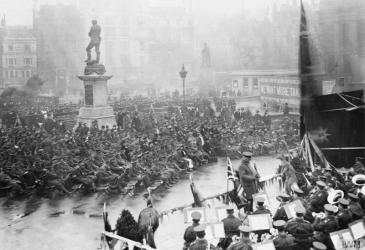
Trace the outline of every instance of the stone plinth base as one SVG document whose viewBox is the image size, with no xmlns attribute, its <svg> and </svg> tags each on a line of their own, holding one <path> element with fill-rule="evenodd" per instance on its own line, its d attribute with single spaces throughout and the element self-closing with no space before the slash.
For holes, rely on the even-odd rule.
<svg viewBox="0 0 365 250">
<path fill-rule="evenodd" d="M 107 126 L 112 129 L 113 125 L 117 125 L 116 123 L 115 114 L 114 116 L 113 108 L 109 106 L 105 106 L 103 107 L 81 107 L 79 111 L 79 115 L 77 119 L 76 127 L 78 126 L 79 122 L 84 123 L 89 127 L 91 126 L 93 121 L 97 120 L 98 126 L 100 130 L 102 126 Z"/>
</svg>

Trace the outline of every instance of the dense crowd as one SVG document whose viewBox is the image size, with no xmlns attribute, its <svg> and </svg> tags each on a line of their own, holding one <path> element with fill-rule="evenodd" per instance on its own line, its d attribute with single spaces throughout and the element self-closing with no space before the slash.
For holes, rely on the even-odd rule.
<svg viewBox="0 0 365 250">
<path fill-rule="evenodd" d="M 346 169 L 336 169 L 329 166 L 323 167 L 316 165 L 314 171 L 309 172 L 307 183 L 303 185 L 293 185 L 291 191 L 279 194 L 276 198 L 280 203 L 278 209 L 272 214 L 273 210 L 268 207 L 268 201 L 262 197 L 257 198 L 255 207 L 246 210 L 238 216 L 234 216 L 236 207 L 227 207 L 227 217 L 222 220 L 226 237 L 221 239 L 217 246 L 211 245 L 211 249 L 246 250 L 257 249 L 253 246 L 263 246 L 267 243 L 268 249 L 280 250 L 291 249 L 295 250 L 360 249 L 364 248 L 365 226 L 365 168 L 360 157 L 357 157 L 353 166 Z M 184 236 L 186 249 L 192 250 L 203 249 L 209 245 L 205 238 L 205 226 L 199 222 L 203 214 L 195 211 L 192 215 L 193 224 L 186 229 Z M 303 170 L 298 166 L 299 157 L 290 160 L 288 156 L 282 156 L 281 170 L 297 172 Z M 252 220 L 247 217 L 251 215 L 262 215 L 270 218 L 267 228 L 255 229 L 259 226 Z M 292 178 L 289 173 L 286 177 Z M 294 210 L 289 209 L 293 205 Z M 272 243 L 272 249 L 268 246 Z"/>
<path fill-rule="evenodd" d="M 218 156 L 240 157 L 240 153 L 247 147 L 261 155 L 287 147 L 288 143 L 295 147 L 298 125 L 293 119 L 286 118 L 273 130 L 269 115 L 252 114 L 248 110 L 236 109 L 234 102 L 217 99 L 213 101 L 205 100 L 194 100 L 184 107 L 175 105 L 172 101 L 160 104 L 166 106 L 164 110 L 158 108 L 159 104 L 150 105 L 146 113 L 138 109 L 142 100 L 130 101 L 132 108 L 118 108 L 116 116 L 118 126 L 110 127 L 99 127 L 96 121 L 89 129 L 85 124 L 78 124 L 74 132 L 59 121 L 55 121 L 51 115 L 34 126 L 29 125 L 3 126 L 0 132 L 0 191 L 1 195 L 16 196 L 34 191 L 43 196 L 58 194 L 69 194 L 77 190 L 84 192 L 102 191 L 106 192 L 132 194 L 139 188 L 168 188 L 178 179 L 181 174 L 194 168 L 216 160 Z M 61 107 L 56 105 L 48 113 Z M 30 104 L 26 109 L 32 109 Z"/>
</svg>

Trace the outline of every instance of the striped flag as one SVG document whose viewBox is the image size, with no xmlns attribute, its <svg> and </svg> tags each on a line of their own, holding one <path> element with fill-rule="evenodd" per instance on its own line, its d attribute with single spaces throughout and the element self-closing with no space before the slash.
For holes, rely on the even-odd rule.
<svg viewBox="0 0 365 250">
<path fill-rule="evenodd" d="M 237 179 L 236 175 L 235 174 L 231 161 L 229 157 L 227 157 L 227 178 L 228 180 L 232 180 L 233 181 Z"/>
</svg>

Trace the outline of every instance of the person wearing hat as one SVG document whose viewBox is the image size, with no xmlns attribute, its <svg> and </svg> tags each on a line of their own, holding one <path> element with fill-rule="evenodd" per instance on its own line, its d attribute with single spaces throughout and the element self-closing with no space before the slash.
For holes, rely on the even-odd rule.
<svg viewBox="0 0 365 250">
<path fill-rule="evenodd" d="M 362 218 L 364 215 L 362 208 L 359 202 L 359 197 L 358 195 L 351 192 L 352 193 L 348 193 L 348 196 L 350 200 L 349 206 L 348 207 L 350 212 L 351 212 L 353 220 L 357 220 Z"/>
<path fill-rule="evenodd" d="M 293 189 L 292 200 L 292 202 L 299 200 L 303 205 L 306 209 L 308 206 L 307 202 L 304 198 L 304 194 L 303 190 L 298 187 L 297 187 Z"/>
<path fill-rule="evenodd" d="M 240 184 L 241 184 L 245 192 L 245 197 L 248 201 L 248 205 L 246 209 L 244 210 L 248 211 L 252 211 L 253 209 L 253 200 L 252 195 L 258 193 L 258 183 L 260 176 L 257 171 L 255 165 L 251 164 L 251 161 L 252 153 L 248 152 L 243 152 L 242 154 L 243 156 L 242 161 L 239 167 L 238 172 L 240 180 Z"/>
<path fill-rule="evenodd" d="M 355 173 L 360 174 L 365 174 L 365 168 L 361 160 L 363 160 L 363 158 L 361 157 L 356 157 L 355 160 L 355 162 L 353 166 L 351 167 L 353 168 Z"/>
<path fill-rule="evenodd" d="M 349 201 L 343 198 L 340 198 L 338 203 L 339 211 L 337 215 L 336 216 L 336 220 L 338 221 L 339 229 L 345 229 L 349 226 L 347 225 L 352 222 L 352 215 L 349 209 L 348 210 Z"/>
<path fill-rule="evenodd" d="M 320 241 L 324 243 L 328 246 L 332 245 L 331 238 L 330 240 L 329 234 L 333 232 L 338 230 L 338 223 L 335 217 L 335 208 L 333 205 L 329 204 L 325 204 L 324 206 L 325 212 L 325 218 L 316 217 L 313 224 L 315 231 L 319 232 L 318 236 L 316 238 Z"/>
<path fill-rule="evenodd" d="M 296 246 L 292 249 L 300 249 L 305 250 L 310 248 L 311 244 L 311 242 L 314 230 L 312 224 L 304 219 L 304 216 L 306 212 L 304 208 L 300 206 L 296 206 L 295 208 L 296 218 L 294 218 L 287 222 L 286 227 L 285 225 L 285 230 L 294 237 Z"/>
<path fill-rule="evenodd" d="M 249 226 L 243 225 L 239 227 L 240 233 L 241 231 L 241 236 L 239 240 L 237 241 L 232 242 L 230 246 L 226 249 L 229 250 L 253 250 L 252 246 L 251 245 L 252 243 L 250 239 L 250 234 L 251 230 L 250 230 Z"/>
<path fill-rule="evenodd" d="M 264 206 L 265 200 L 265 198 L 263 197 L 258 197 L 257 200 L 257 209 L 251 214 L 270 214 L 271 216 L 271 211 Z"/>
<path fill-rule="evenodd" d="M 290 197 L 288 194 L 284 193 L 277 196 L 277 200 L 281 202 L 280 203 L 279 207 L 276 211 L 275 216 L 274 214 L 273 219 L 274 221 L 279 220 L 288 221 L 288 218 L 285 210 L 284 207 L 286 205 L 289 203 Z"/>
<path fill-rule="evenodd" d="M 242 223 L 242 221 L 236 217 L 234 215 L 234 207 L 232 206 L 230 206 L 226 208 L 227 213 L 227 217 L 222 220 L 222 221 L 224 225 L 225 236 L 227 237 L 231 237 L 234 235 L 240 236 L 239 235 L 239 227 Z"/>
<path fill-rule="evenodd" d="M 196 238 L 196 233 L 194 230 L 194 228 L 200 225 L 201 213 L 197 211 L 195 211 L 191 214 L 192 220 L 193 222 L 191 226 L 187 227 L 184 234 L 184 241 L 185 239 L 184 245 L 184 249 L 188 249 L 190 245 Z"/>
<path fill-rule="evenodd" d="M 318 241 L 314 241 L 312 244 L 311 250 L 327 250 L 327 246 L 324 244 Z"/>
<path fill-rule="evenodd" d="M 214 245 L 210 244 L 208 247 L 208 241 L 204 238 L 205 236 L 205 226 L 203 225 L 199 225 L 194 228 L 194 231 L 196 235 L 196 240 L 191 243 L 188 249 L 189 250 L 205 250 L 209 247 L 209 249 L 215 249 Z"/>
<path fill-rule="evenodd" d="M 294 237 L 286 232 L 285 229 L 286 222 L 283 220 L 275 220 L 273 223 L 274 229 L 275 227 L 278 231 L 278 234 L 273 240 L 275 247 L 276 250 L 288 250 L 295 245 L 294 238 Z"/>
<path fill-rule="evenodd" d="M 309 203 L 316 213 L 323 211 L 323 207 L 327 202 L 328 193 L 325 189 L 326 185 L 323 181 L 320 180 L 316 182 L 316 186 L 317 190 L 314 193 L 314 194 L 309 197 Z"/>
</svg>

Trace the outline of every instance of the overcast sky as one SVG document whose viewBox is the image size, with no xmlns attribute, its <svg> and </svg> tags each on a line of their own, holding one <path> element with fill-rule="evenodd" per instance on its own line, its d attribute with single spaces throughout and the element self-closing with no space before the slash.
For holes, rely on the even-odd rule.
<svg viewBox="0 0 365 250">
<path fill-rule="evenodd" d="M 274 1 L 275 0 L 193 0 L 193 8 L 197 11 L 224 13 L 231 14 L 235 13 L 239 13 L 242 9 L 242 2 L 245 1 L 245 8 L 249 11 L 256 10 Z M 6 15 L 7 23 L 9 25 L 32 25 L 32 16 L 33 0 L 0 0 L 0 13 Z M 39 4 L 55 4 L 59 3 L 72 4 L 76 4 L 77 0 L 38 0 Z M 172 5 L 177 1 L 182 1 L 180 0 L 152 0 L 156 3 L 163 5 L 167 4 Z M 91 1 L 99 1 L 97 0 L 88 0 Z M 290 1 L 288 0 L 279 0 L 282 1 Z"/>
</svg>

